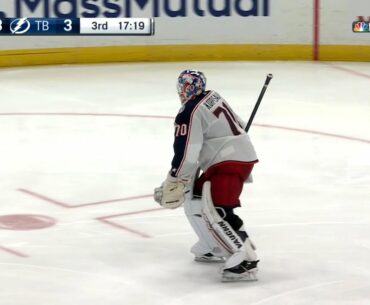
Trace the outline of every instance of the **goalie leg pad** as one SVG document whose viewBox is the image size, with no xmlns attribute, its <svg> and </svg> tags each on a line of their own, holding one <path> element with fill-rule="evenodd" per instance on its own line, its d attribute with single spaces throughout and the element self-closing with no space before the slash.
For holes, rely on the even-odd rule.
<svg viewBox="0 0 370 305">
<path fill-rule="evenodd" d="M 254 251 L 256 248 L 254 244 L 249 237 L 249 236 L 244 227 L 243 221 L 238 215 L 234 214 L 233 209 L 234 208 L 216 207 L 215 207 L 220 216 L 230 224 L 233 229 L 245 243 L 249 242 Z"/>
<path fill-rule="evenodd" d="M 239 236 L 244 242 L 248 237 L 248 235 L 244 228 L 243 223 L 243 221 L 238 215 L 234 214 L 233 208 L 223 207 L 215 207 L 221 218 L 228 222 L 233 229 Z"/>
<path fill-rule="evenodd" d="M 192 247 L 191 251 L 196 257 L 200 257 L 206 254 L 211 253 L 217 257 L 223 257 L 227 254 L 220 248 L 218 243 L 210 233 L 208 229 L 205 221 L 202 216 L 202 200 L 193 200 L 187 199 L 184 204 L 184 210 L 188 220 L 194 231 L 198 235 L 199 241 Z"/>
<path fill-rule="evenodd" d="M 244 242 L 242 239 L 235 231 L 228 221 L 222 218 L 214 206 L 211 195 L 211 185 L 209 181 L 204 183 L 202 201 L 203 201 L 202 212 L 203 217 L 207 223 L 208 228 L 223 249 L 229 253 L 230 258 L 226 262 L 224 268 L 226 269 L 234 267 L 241 263 L 245 260 L 250 261 L 256 261 L 257 257 L 247 237 Z"/>
</svg>

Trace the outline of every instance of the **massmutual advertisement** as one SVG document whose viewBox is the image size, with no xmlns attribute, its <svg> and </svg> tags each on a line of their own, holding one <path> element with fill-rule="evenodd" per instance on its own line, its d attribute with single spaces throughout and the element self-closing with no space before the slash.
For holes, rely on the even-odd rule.
<svg viewBox="0 0 370 305">
<path fill-rule="evenodd" d="M 214 17 L 223 17 L 238 16 L 245 17 L 270 16 L 270 0 L 10 0 L 12 1 L 2 0 L 0 3 L 0 18 L 11 17 L 41 17 L 76 18 L 80 17 L 87 18 L 106 17 L 110 18 L 119 17 L 138 17 L 144 15 L 147 17 L 181 17 L 194 16 L 205 17 L 209 16 Z"/>
</svg>

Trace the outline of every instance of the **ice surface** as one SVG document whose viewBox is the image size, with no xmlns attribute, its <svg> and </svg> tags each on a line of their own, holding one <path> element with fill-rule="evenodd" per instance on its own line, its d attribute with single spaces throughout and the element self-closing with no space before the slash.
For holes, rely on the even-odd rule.
<svg viewBox="0 0 370 305">
<path fill-rule="evenodd" d="M 252 62 L 214 63 L 130 64 L 28 68 L 0 70 L 0 157 L 0 257 L 1 305 L 202 305 L 207 304 L 260 305 L 370 305 L 370 63 Z M 151 197 L 152 191 L 165 178 L 172 156 L 173 119 L 179 107 L 175 84 L 178 73 L 185 68 L 195 68 L 204 71 L 208 79 L 209 87 L 220 92 L 240 115 L 248 119 L 267 73 L 275 74 L 250 132 L 260 160 L 254 171 L 254 184 L 246 186 L 242 196 L 243 207 L 237 211 L 244 218 L 247 229 L 257 246 L 261 261 L 258 283 L 221 283 L 218 267 L 194 262 L 189 250 L 196 239 L 181 209 L 161 210 Z"/>
</svg>

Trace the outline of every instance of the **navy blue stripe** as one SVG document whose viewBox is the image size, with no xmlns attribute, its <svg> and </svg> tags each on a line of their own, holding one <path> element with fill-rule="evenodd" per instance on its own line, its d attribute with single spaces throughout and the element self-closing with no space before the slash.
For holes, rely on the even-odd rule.
<svg viewBox="0 0 370 305">
<path fill-rule="evenodd" d="M 187 124 L 187 131 L 186 135 L 180 135 L 176 136 L 176 128 L 174 133 L 175 138 L 173 146 L 174 152 L 174 156 L 171 165 L 172 166 L 171 171 L 171 175 L 176 178 L 176 173 L 180 166 L 185 154 L 186 144 L 189 136 L 191 135 L 189 133 L 191 120 L 191 115 L 193 111 L 198 104 L 202 102 L 203 98 L 210 92 L 206 91 L 198 96 L 193 100 L 188 101 L 183 107 L 177 115 L 175 119 L 175 124 L 180 126 L 183 124 Z"/>
</svg>

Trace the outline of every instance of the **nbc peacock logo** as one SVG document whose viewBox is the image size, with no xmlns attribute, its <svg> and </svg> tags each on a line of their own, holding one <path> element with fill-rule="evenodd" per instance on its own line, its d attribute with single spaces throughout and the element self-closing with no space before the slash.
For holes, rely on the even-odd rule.
<svg viewBox="0 0 370 305">
<path fill-rule="evenodd" d="M 369 31 L 369 22 L 359 21 L 355 21 L 357 22 L 353 22 L 353 32 L 358 33 L 370 32 Z"/>
</svg>

